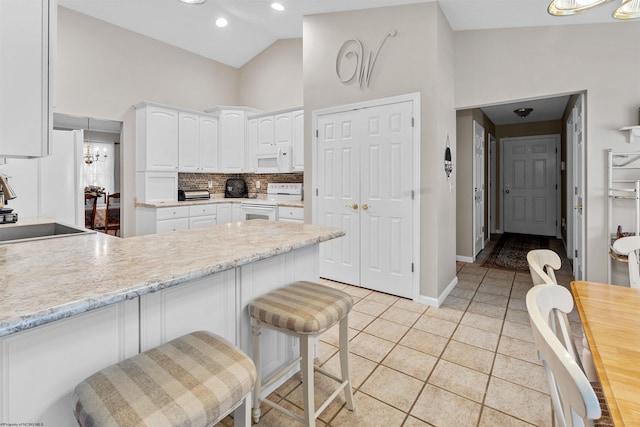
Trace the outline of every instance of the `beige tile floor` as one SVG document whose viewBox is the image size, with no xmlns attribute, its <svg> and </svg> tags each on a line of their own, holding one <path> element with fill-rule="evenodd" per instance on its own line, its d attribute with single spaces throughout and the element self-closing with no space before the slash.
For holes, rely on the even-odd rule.
<svg viewBox="0 0 640 427">
<path fill-rule="evenodd" d="M 457 263 L 459 282 L 440 308 L 425 306 L 412 301 L 361 288 L 324 280 L 325 284 L 341 289 L 353 296 L 355 304 L 350 315 L 350 359 L 352 380 L 357 408 L 353 412 L 346 409 L 342 395 L 320 415 L 317 426 L 385 426 L 553 426 L 553 421 L 547 381 L 535 350 L 525 306 L 525 295 L 532 285 L 528 273 L 483 268 L 478 264 Z M 338 332 L 336 326 L 321 336 L 317 364 L 338 375 Z M 293 377 L 269 397 L 295 412 L 301 413 L 302 391 L 299 378 Z M 277 411 L 265 408 L 258 426 L 295 426 L 300 425 Z M 316 373 L 316 408 L 334 389 L 335 383 Z M 563 268 L 557 275 L 558 281 L 566 286 L 572 278 L 568 261 L 563 258 Z M 574 333 L 578 338 L 581 333 L 579 318 L 573 312 L 570 317 Z"/>
</svg>

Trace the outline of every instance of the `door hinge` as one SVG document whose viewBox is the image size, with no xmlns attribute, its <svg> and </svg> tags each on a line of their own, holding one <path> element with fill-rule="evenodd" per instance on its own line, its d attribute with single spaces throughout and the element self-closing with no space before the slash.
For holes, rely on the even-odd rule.
<svg viewBox="0 0 640 427">
<path fill-rule="evenodd" d="M 579 257 L 578 256 L 578 251 L 579 250 L 575 249 L 575 258 Z"/>
<path fill-rule="evenodd" d="M 317 128 L 316 130 L 316 138 L 320 137 L 319 136 L 319 132 Z"/>
<path fill-rule="evenodd" d="M 411 199 L 414 200 L 415 192 L 414 190 L 411 190 Z"/>
<path fill-rule="evenodd" d="M 558 189 L 558 185 L 556 183 L 555 187 L 556 191 Z"/>
<path fill-rule="evenodd" d="M 414 263 L 411 263 L 411 272 L 414 272 Z"/>
<path fill-rule="evenodd" d="M 411 127 L 415 127 L 415 120 L 413 116 L 411 119 Z"/>
<path fill-rule="evenodd" d="M 320 195 L 319 194 L 319 191 L 317 187 L 316 189 L 315 193 L 316 191 L 316 196 Z"/>
<path fill-rule="evenodd" d="M 556 228 L 557 227 L 558 223 L 556 219 L 555 224 Z"/>
<path fill-rule="evenodd" d="M 481 227 L 481 232 L 484 233 L 485 229 L 484 231 L 484 226 Z"/>
</svg>

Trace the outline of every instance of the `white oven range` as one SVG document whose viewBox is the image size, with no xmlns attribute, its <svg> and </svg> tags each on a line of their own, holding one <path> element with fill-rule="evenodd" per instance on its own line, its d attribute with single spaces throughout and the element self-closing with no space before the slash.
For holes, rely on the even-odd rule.
<svg viewBox="0 0 640 427">
<path fill-rule="evenodd" d="M 242 202 L 241 206 L 244 216 L 244 220 L 262 219 L 271 220 L 277 220 L 278 202 L 289 201 L 302 201 L 302 183 L 290 183 L 286 184 L 276 183 L 269 183 L 267 187 L 267 195 L 266 199 L 256 199 Z"/>
</svg>

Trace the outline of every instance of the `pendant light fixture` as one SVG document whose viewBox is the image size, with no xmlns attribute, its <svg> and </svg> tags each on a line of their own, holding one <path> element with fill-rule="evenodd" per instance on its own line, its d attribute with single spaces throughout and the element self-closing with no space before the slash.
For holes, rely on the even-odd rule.
<svg viewBox="0 0 640 427">
<path fill-rule="evenodd" d="M 548 13 L 555 16 L 567 16 L 576 14 L 611 1 L 612 0 L 553 0 L 548 7 Z M 640 0 L 622 0 L 621 6 L 613 13 L 613 17 L 617 19 L 632 19 L 640 17 Z"/>
<path fill-rule="evenodd" d="M 178 0 L 179 2 L 189 4 L 200 5 L 205 3 L 207 1 L 205 0 Z"/>
</svg>

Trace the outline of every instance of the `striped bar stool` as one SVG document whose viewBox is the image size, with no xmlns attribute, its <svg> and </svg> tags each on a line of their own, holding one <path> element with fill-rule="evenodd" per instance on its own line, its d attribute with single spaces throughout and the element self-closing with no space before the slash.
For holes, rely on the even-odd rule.
<svg viewBox="0 0 640 427">
<path fill-rule="evenodd" d="M 108 367 L 92 375 L 79 384 L 74 391 L 74 414 L 81 427 L 114 426 L 152 426 L 156 427 L 175 426 L 209 426 L 215 424 L 234 411 L 234 426 L 250 426 L 249 398 L 256 378 L 256 371 L 252 361 L 239 349 L 224 339 L 208 332 L 200 331 L 188 334 Z"/>
<path fill-rule="evenodd" d="M 318 416 L 336 397 L 344 389 L 347 409 L 351 410 L 355 408 L 349 374 L 348 315 L 354 303 L 350 295 L 336 289 L 310 282 L 300 281 L 275 290 L 253 300 L 249 305 L 249 312 L 252 326 L 254 362 L 258 370 L 254 393 L 252 414 L 254 423 L 258 422 L 261 414 L 260 401 L 303 423 L 306 427 L 315 426 L 315 421 Z M 262 385 L 261 372 L 260 336 L 262 327 L 276 330 L 300 338 L 300 357 L 276 373 Z M 301 363 L 304 409 L 304 418 L 261 396 L 261 389 L 274 383 L 299 362 Z M 318 367 L 314 367 L 313 358 L 313 349 L 315 338 L 333 326 L 339 322 L 339 346 L 341 370 L 341 379 Z M 336 390 L 316 411 L 314 405 L 314 369 L 341 384 Z"/>
</svg>

